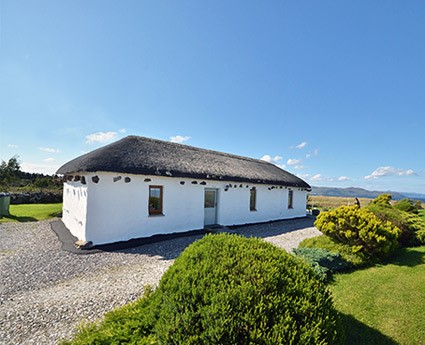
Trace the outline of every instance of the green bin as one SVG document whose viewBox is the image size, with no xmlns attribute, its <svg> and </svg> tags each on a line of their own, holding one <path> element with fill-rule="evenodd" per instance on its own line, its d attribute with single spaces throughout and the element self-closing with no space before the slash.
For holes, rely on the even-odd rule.
<svg viewBox="0 0 425 345">
<path fill-rule="evenodd" d="M 9 215 L 10 196 L 10 194 L 8 193 L 0 193 L 0 217 Z"/>
</svg>

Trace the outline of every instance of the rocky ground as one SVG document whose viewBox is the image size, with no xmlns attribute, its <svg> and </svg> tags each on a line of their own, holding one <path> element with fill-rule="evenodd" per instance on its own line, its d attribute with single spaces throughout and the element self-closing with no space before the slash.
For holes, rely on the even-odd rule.
<svg viewBox="0 0 425 345">
<path fill-rule="evenodd" d="M 105 312 L 134 300 L 141 296 L 146 285 L 156 286 L 163 274 L 182 250 L 202 235 L 189 236 L 148 244 L 134 248 L 111 252 L 103 252 L 86 255 L 74 254 L 61 250 L 61 245 L 50 225 L 50 221 L 30 223 L 0 223 L 0 344 L 56 344 L 62 339 L 71 337 L 77 326 L 83 322 L 100 319 Z M 313 218 L 307 218 L 240 227 L 229 230 L 247 236 L 261 237 L 288 251 L 296 247 L 302 239 L 320 234 L 313 226 Z"/>
</svg>

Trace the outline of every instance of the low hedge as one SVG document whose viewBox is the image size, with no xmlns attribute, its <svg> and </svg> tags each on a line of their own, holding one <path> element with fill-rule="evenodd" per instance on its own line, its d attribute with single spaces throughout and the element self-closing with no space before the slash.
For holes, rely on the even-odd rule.
<svg viewBox="0 0 425 345">
<path fill-rule="evenodd" d="M 333 273 L 350 269 L 351 267 L 350 263 L 349 263 L 343 259 L 340 253 L 333 252 L 327 249 L 319 248 L 298 248 L 293 250 L 294 254 L 304 260 L 311 265 L 313 269 L 317 274 L 320 279 L 326 282 L 331 278 Z"/>
<path fill-rule="evenodd" d="M 323 249 L 330 252 L 335 254 L 339 254 L 344 261 L 348 263 L 349 268 L 358 268 L 366 266 L 375 262 L 372 259 L 372 261 L 362 253 L 357 251 L 355 253 L 352 249 L 352 247 L 346 244 L 338 243 L 329 237 L 324 235 L 320 235 L 312 238 L 307 238 L 300 242 L 298 249 L 304 248 L 315 249 L 313 248 Z"/>
<path fill-rule="evenodd" d="M 389 222 L 401 230 L 400 234 L 398 238 L 399 245 L 402 247 L 408 247 L 420 245 L 425 243 L 423 239 L 425 234 L 425 221 L 418 216 L 415 212 L 403 211 L 404 205 L 400 208 L 391 205 L 383 203 L 375 203 L 367 206 L 367 209 L 375 214 L 382 222 Z M 406 203 L 401 204 L 405 205 Z"/>
<path fill-rule="evenodd" d="M 399 210 L 411 213 L 418 215 L 420 210 L 422 210 L 422 202 L 418 200 L 414 200 L 408 199 L 405 198 L 395 203 L 394 207 Z"/>
<path fill-rule="evenodd" d="M 340 344 L 344 343 L 344 334 L 337 312 L 334 308 L 330 293 L 307 264 L 267 242 L 259 239 L 222 234 L 206 236 L 188 247 L 163 276 L 157 289 L 139 301 L 107 315 L 102 324 L 85 326 L 71 343 L 78 344 L 136 343 L 143 344 Z"/>
</svg>

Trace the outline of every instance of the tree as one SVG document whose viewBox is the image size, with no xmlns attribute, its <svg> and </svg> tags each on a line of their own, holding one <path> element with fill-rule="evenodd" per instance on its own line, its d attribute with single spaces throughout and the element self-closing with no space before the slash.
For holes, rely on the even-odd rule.
<svg viewBox="0 0 425 345">
<path fill-rule="evenodd" d="M 0 182 L 4 184 L 9 184 L 16 180 L 20 178 L 21 173 L 22 173 L 20 169 L 21 169 L 18 155 L 16 155 L 11 158 L 7 162 L 3 161 L 2 162 L 0 166 Z"/>
</svg>

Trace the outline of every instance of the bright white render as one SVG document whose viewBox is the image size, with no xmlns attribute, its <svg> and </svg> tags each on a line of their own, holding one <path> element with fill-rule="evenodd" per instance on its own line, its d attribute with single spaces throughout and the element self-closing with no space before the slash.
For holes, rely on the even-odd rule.
<svg viewBox="0 0 425 345">
<path fill-rule="evenodd" d="M 162 234 L 167 234 L 202 229 L 207 225 L 215 224 L 226 225 L 235 225 L 301 217 L 306 216 L 306 189 L 302 188 L 242 182 L 220 181 L 185 178 L 103 172 L 79 172 L 64 184 L 62 221 L 74 236 L 81 240 L 90 241 L 96 245 Z M 159 213 L 151 213 L 149 206 L 149 196 L 151 188 L 162 191 L 161 200 L 162 206 Z M 292 193 L 292 204 L 289 199 Z M 252 192 L 254 186 L 256 192 Z"/>
</svg>

